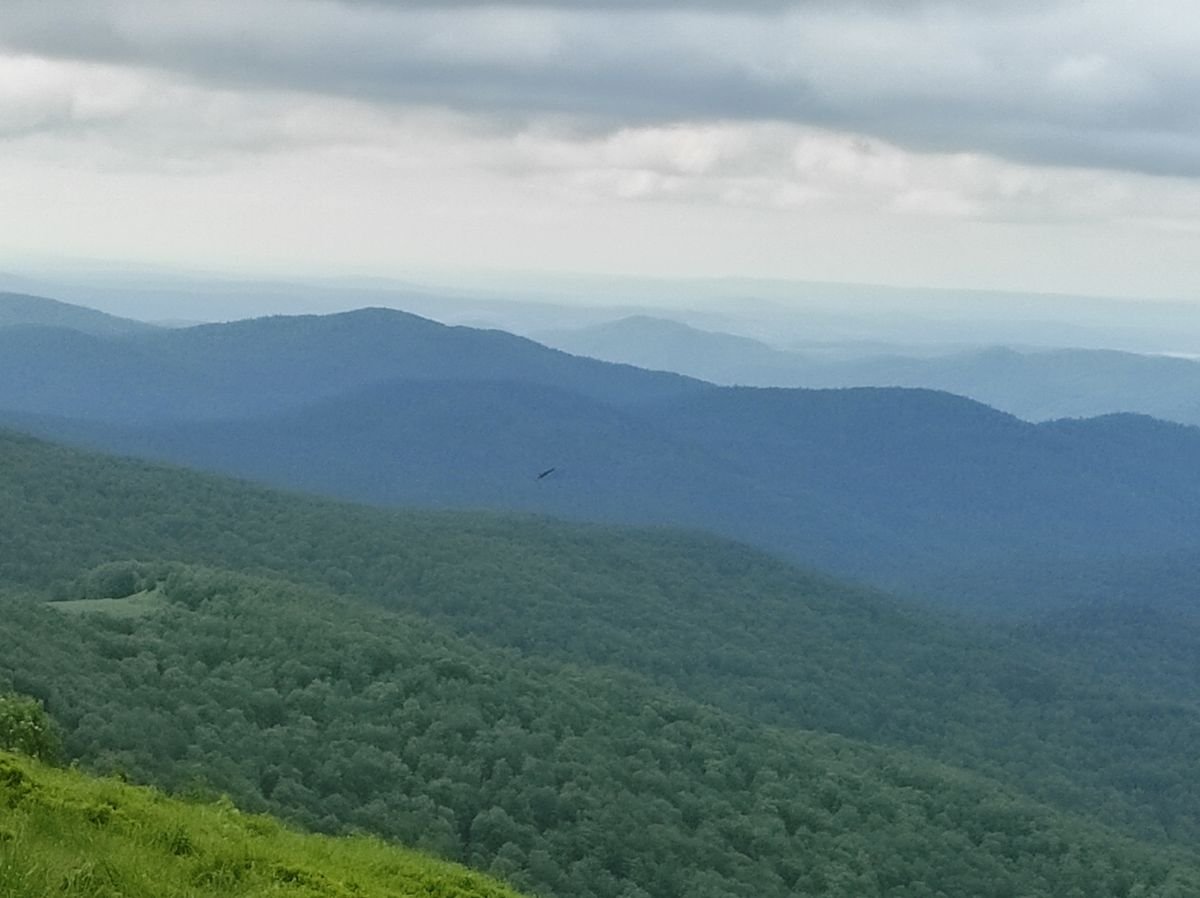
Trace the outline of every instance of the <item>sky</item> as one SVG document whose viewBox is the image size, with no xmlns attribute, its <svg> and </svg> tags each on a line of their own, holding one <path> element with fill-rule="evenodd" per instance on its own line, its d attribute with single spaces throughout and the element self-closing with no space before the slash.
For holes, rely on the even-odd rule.
<svg viewBox="0 0 1200 898">
<path fill-rule="evenodd" d="M 276 276 L 406 276 L 421 270 L 581 272 L 662 277 L 756 277 L 1200 300 L 1200 11 L 1192 0 L 1032 0 L 933 2 L 914 0 L 564 0 L 526 3 L 347 0 L 5 0 L 0 21 L 0 270 L 73 259 Z"/>
</svg>

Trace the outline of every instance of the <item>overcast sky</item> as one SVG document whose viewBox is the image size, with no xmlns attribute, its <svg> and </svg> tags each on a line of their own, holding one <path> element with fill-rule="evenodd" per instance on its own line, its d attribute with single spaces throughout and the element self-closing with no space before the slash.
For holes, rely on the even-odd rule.
<svg viewBox="0 0 1200 898">
<path fill-rule="evenodd" d="M 733 275 L 1200 299 L 1200 12 L 1193 0 L 1074 0 L 803 2 L 689 0 L 561 0 L 538 3 L 390 2 L 383 0 L 5 0 L 0 12 L 0 268 L 65 256 L 248 273 L 408 275 L 420 269 L 498 269 L 699 276 Z"/>
</svg>

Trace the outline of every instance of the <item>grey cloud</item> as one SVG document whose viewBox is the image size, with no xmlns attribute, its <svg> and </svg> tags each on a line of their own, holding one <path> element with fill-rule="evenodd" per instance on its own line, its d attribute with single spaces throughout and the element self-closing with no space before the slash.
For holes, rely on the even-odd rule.
<svg viewBox="0 0 1200 898">
<path fill-rule="evenodd" d="M 903 10 L 910 10 L 930 5 L 930 0 L 335 0 L 339 5 L 350 7 L 373 7 L 395 11 L 418 9 L 480 9 L 484 8 L 535 9 L 549 9 L 575 12 L 598 11 L 647 12 L 651 13 L 669 11 L 677 12 L 694 11 L 731 14 L 771 13 L 801 8 Z M 993 4 L 995 0 L 957 0 L 959 6 L 983 8 Z M 1045 4 L 1045 0 L 1009 0 L 1009 6 Z"/>
<path fill-rule="evenodd" d="M 1200 175 L 1200 67 L 1193 50 L 1200 31 L 1186 15 L 1171 16 L 1171 1 L 1141 10 L 1121 0 L 1089 4 L 868 2 L 845 4 L 684 0 L 509 3 L 268 0 L 250 5 L 226 0 L 135 3 L 104 0 L 83 4 L 14 0 L 0 14 L 0 43 L 27 52 L 151 67 L 230 87 L 276 89 L 341 95 L 378 103 L 429 104 L 518 122 L 553 114 L 586 127 L 713 119 L 768 119 L 829 126 L 881 137 L 917 149 L 985 152 L 1032 163 L 1110 167 L 1159 174 Z"/>
<path fill-rule="evenodd" d="M 556 9 L 576 12 L 588 10 L 609 11 L 676 11 L 697 10 L 736 13 L 774 12 L 802 5 L 830 4 L 838 0 L 339 0 L 340 5 L 375 7 L 396 11 L 408 9 L 444 9 L 448 8 L 471 9 L 505 7 L 515 9 Z M 919 3 L 923 0 L 874 0 L 894 6 L 904 3 Z M 867 0 L 851 0 L 851 2 L 867 2 Z"/>
</svg>

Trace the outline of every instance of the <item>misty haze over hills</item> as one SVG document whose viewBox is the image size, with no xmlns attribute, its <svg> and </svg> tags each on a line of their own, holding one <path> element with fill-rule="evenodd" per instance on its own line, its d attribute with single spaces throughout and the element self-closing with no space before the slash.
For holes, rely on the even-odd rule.
<svg viewBox="0 0 1200 898">
<path fill-rule="evenodd" d="M 596 520 L 703 528 L 761 545 L 805 562 L 909 591 L 934 592 L 952 602 L 977 593 L 998 608 L 1030 600 L 1025 579 L 1011 573 L 1031 565 L 1067 572 L 1118 556 L 1136 560 L 1200 548 L 1199 431 L 1128 415 L 1036 426 L 947 393 L 905 389 L 806 390 L 727 388 L 686 377 L 573 356 L 500 331 L 450 327 L 404 312 L 368 309 L 330 316 L 277 317 L 104 337 L 62 328 L 11 326 L 0 329 L 0 411 L 10 425 L 108 450 L 202 467 L 283 486 L 372 503 L 521 510 Z M 703 337 L 744 352 L 764 350 L 742 339 Z M 1126 588 L 1119 576 L 1100 589 L 1114 595 Z M 532 474 L 555 467 L 545 481 Z"/>
<path fill-rule="evenodd" d="M 25 294 L 0 292 L 0 329 L 12 327 L 35 327 L 60 328 L 97 336 L 112 336 L 151 331 L 151 326 L 139 321 L 119 317 L 71 304 Z"/>
<path fill-rule="evenodd" d="M 817 388 L 864 386 L 894 386 L 930 388 L 960 394 L 1031 421 L 1093 416 L 1116 412 L 1135 412 L 1187 424 L 1200 424 L 1200 361 L 1105 350 L 1063 349 L 1014 350 L 1002 347 L 948 351 L 928 356 L 903 356 L 896 350 L 889 354 L 871 354 L 867 346 L 858 347 L 862 357 L 846 358 L 854 351 L 844 346 L 808 346 L 804 350 L 784 351 L 745 337 L 700 330 L 675 321 L 639 316 L 577 330 L 545 332 L 535 335 L 541 342 L 581 355 L 658 370 L 675 371 L 719 384 Z"/>
<path fill-rule="evenodd" d="M 919 355 L 993 346 L 1103 349 L 1155 354 L 1172 353 L 1200 355 L 1200 318 L 1193 303 L 969 290 L 903 288 L 872 285 L 738 279 L 699 280 L 500 274 L 432 274 L 406 281 L 373 278 L 274 281 L 115 270 L 71 274 L 69 268 L 30 276 L 0 275 L 0 288 L 49 296 L 141 320 L 222 321 L 277 314 L 322 314 L 375 306 L 407 311 L 445 323 L 498 328 L 527 336 L 610 323 L 634 314 L 680 321 L 701 329 L 751 337 L 779 349 L 824 348 L 854 356 L 886 353 Z"/>
</svg>

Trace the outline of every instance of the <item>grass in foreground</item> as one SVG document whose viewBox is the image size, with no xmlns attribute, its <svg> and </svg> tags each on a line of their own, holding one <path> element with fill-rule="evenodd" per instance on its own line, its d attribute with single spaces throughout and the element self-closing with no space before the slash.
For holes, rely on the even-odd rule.
<svg viewBox="0 0 1200 898">
<path fill-rule="evenodd" d="M 195 804 L 171 798 L 157 791 L 52 768 L 12 754 L 0 753 L 0 897 L 15 898 L 246 898 L 269 895 L 278 898 L 408 898 L 518 898 L 516 893 L 477 873 L 366 837 L 332 838 L 295 833 L 269 817 L 243 814 L 229 803 Z"/>
</svg>

